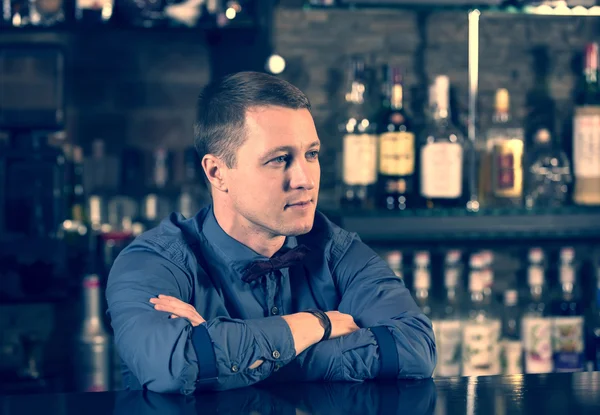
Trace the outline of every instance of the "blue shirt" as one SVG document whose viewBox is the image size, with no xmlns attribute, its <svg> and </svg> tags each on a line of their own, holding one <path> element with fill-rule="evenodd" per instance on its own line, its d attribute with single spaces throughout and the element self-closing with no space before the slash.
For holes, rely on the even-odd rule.
<svg viewBox="0 0 600 415">
<path fill-rule="evenodd" d="M 189 220 L 174 212 L 158 226 L 137 237 L 117 258 L 109 274 L 106 292 L 108 312 L 115 335 L 115 345 L 122 361 L 123 381 L 126 389 L 147 389 L 151 391 L 190 394 L 197 390 L 221 390 L 242 387 L 266 380 L 272 381 L 291 380 L 360 381 L 377 378 L 425 378 L 431 376 L 436 363 L 436 349 L 430 321 L 417 306 L 404 284 L 378 255 L 363 243 L 356 234 L 345 231 L 317 212 L 312 230 L 305 235 L 286 238 L 285 246 L 290 249 L 302 242 L 311 250 L 301 265 L 271 273 L 251 283 L 242 282 L 241 272 L 251 261 L 267 259 L 231 237 L 220 227 L 209 205 Z M 315 344 L 296 357 L 293 338 L 289 327 L 281 316 L 300 312 L 311 307 L 325 311 L 335 310 L 351 315 L 361 329 L 349 335 Z M 160 294 L 174 296 L 194 306 L 206 322 L 194 328 L 186 319 L 171 319 L 169 313 L 155 310 L 149 300 Z M 258 360 L 265 361 L 257 369 L 248 368 Z"/>
</svg>

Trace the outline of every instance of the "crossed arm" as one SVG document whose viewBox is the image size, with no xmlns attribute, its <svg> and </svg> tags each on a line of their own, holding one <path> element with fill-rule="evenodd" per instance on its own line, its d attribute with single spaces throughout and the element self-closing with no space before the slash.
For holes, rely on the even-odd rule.
<svg viewBox="0 0 600 415">
<path fill-rule="evenodd" d="M 117 351 L 143 387 L 156 392 L 174 392 L 188 394 L 200 389 L 231 389 L 250 385 L 269 378 L 301 380 L 358 381 L 375 378 L 423 378 L 431 376 L 436 360 L 435 346 L 431 324 L 418 308 L 404 285 L 378 256 L 361 243 L 355 243 L 346 254 L 369 259 L 358 267 L 350 261 L 342 261 L 336 268 L 337 284 L 342 298 L 337 311 L 328 312 L 333 328 L 331 340 L 319 342 L 324 332 L 317 318 L 307 313 L 299 313 L 289 316 L 242 320 L 221 317 L 205 321 L 191 305 L 184 303 L 192 297 L 191 277 L 182 267 L 171 264 L 158 254 L 145 250 L 131 250 L 118 258 L 111 271 L 107 288 L 107 297 Z"/>
</svg>

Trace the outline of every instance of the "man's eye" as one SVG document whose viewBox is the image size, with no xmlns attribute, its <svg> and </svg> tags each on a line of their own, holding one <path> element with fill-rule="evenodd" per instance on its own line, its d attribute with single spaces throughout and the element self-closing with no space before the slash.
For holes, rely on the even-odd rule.
<svg viewBox="0 0 600 415">
<path fill-rule="evenodd" d="M 271 162 L 278 163 L 285 163 L 288 161 L 289 157 L 288 155 L 283 155 L 278 157 L 277 157 L 271 160 Z"/>
<path fill-rule="evenodd" d="M 318 158 L 319 152 L 319 151 L 314 150 L 316 151 L 311 151 L 307 154 L 308 158 L 313 159 L 314 159 Z"/>
</svg>

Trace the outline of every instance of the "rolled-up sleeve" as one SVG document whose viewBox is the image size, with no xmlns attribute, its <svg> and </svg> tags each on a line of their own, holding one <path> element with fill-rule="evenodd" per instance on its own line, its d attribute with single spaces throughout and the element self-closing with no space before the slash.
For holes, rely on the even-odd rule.
<svg viewBox="0 0 600 415">
<path fill-rule="evenodd" d="M 376 253 L 355 237 L 348 249 L 335 266 L 334 274 L 342 297 L 337 311 L 351 315 L 361 329 L 349 335 L 319 343 L 308 349 L 280 373 L 272 380 L 304 380 L 361 381 L 369 379 L 418 379 L 431 377 L 436 363 L 436 349 L 431 322 L 418 307 L 405 285 Z"/>
<path fill-rule="evenodd" d="M 193 275 L 186 269 L 184 260 L 180 264 L 169 260 L 153 251 L 133 247 L 122 253 L 114 263 L 108 280 L 106 294 L 110 319 L 115 335 L 115 344 L 120 356 L 142 386 L 150 391 L 189 394 L 199 389 L 221 390 L 247 386 L 266 378 L 279 366 L 284 366 L 295 357 L 295 349 L 292 335 L 288 325 L 281 317 L 270 317 L 253 320 L 238 320 L 221 317 L 211 319 L 195 328 L 185 319 L 171 319 L 169 313 L 155 310 L 149 299 L 161 294 L 170 295 L 189 303 L 192 297 Z M 258 360 L 264 360 L 263 364 L 254 369 L 248 368 Z"/>
<path fill-rule="evenodd" d="M 402 280 L 398 278 L 383 260 L 356 236 L 348 250 L 340 261 L 336 269 L 336 273 L 342 294 L 339 311 L 353 316 L 358 326 L 367 330 L 374 338 L 376 345 L 360 351 L 364 362 L 374 361 L 368 357 L 377 352 L 380 366 L 377 378 L 430 378 L 436 365 L 436 347 L 431 322 L 422 312 L 415 302 Z"/>
</svg>

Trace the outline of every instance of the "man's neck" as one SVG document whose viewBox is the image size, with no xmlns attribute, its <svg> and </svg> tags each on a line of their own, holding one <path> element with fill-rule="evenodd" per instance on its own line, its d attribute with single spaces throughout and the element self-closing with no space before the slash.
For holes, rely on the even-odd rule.
<svg viewBox="0 0 600 415">
<path fill-rule="evenodd" d="M 257 226 L 225 206 L 213 204 L 213 211 L 218 224 L 229 236 L 258 253 L 269 258 L 279 251 L 285 242 L 285 236 L 281 235 L 272 235 Z"/>
</svg>

